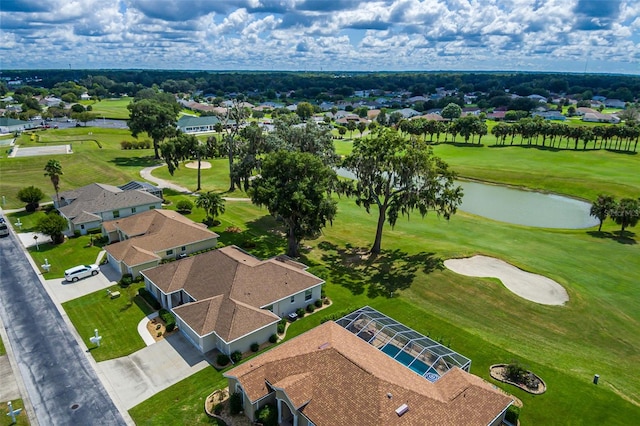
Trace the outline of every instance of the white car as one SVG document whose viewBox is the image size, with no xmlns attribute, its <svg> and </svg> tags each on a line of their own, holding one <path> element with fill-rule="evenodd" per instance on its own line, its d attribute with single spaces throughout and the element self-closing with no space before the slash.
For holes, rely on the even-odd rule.
<svg viewBox="0 0 640 426">
<path fill-rule="evenodd" d="M 76 282 L 80 279 L 90 276 L 97 275 L 99 272 L 99 266 L 95 264 L 89 265 L 81 265 L 65 270 L 65 277 L 66 281 L 72 282 Z"/>
</svg>

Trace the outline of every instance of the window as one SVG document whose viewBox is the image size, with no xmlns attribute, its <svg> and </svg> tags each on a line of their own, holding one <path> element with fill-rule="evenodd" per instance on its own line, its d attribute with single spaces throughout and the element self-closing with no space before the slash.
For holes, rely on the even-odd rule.
<svg viewBox="0 0 640 426">
<path fill-rule="evenodd" d="M 182 252 L 185 252 L 186 250 L 186 246 L 182 246 L 181 249 Z"/>
<path fill-rule="evenodd" d="M 151 206 L 149 206 L 149 210 L 151 210 L 155 209 L 155 206 L 153 205 Z"/>
<path fill-rule="evenodd" d="M 295 302 L 295 295 L 293 295 L 292 297 L 291 295 L 290 302 L 293 303 Z"/>
<path fill-rule="evenodd" d="M 305 291 L 305 301 L 307 301 L 311 300 L 312 296 L 312 290 L 310 289 Z"/>
<path fill-rule="evenodd" d="M 131 210 L 132 213 L 136 213 L 136 207 L 132 207 Z"/>
<path fill-rule="evenodd" d="M 168 250 L 166 251 L 166 255 L 169 256 L 173 254 L 173 249 Z"/>
<path fill-rule="evenodd" d="M 84 226 L 83 224 L 79 227 L 84 230 L 85 228 L 85 224 Z"/>
<path fill-rule="evenodd" d="M 119 210 L 116 210 L 112 212 L 113 216 L 113 218 L 118 218 L 120 217 L 120 213 Z"/>
</svg>

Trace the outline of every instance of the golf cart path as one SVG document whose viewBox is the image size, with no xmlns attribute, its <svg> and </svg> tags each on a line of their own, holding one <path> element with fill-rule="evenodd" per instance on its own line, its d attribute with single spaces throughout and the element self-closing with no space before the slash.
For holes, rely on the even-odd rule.
<svg viewBox="0 0 640 426">
<path fill-rule="evenodd" d="M 158 178 L 152 175 L 152 171 L 165 165 L 157 165 L 155 166 L 147 167 L 141 170 L 140 173 L 141 177 L 146 180 L 152 182 L 161 188 L 166 188 L 171 189 L 175 191 L 188 194 L 197 195 L 197 194 L 185 187 L 172 183 L 160 178 Z M 224 200 L 229 201 L 250 201 L 250 198 L 245 198 L 223 197 Z"/>
<path fill-rule="evenodd" d="M 458 274 L 475 277 L 494 277 L 499 279 L 508 290 L 523 298 L 536 303 L 547 305 L 564 305 L 569 299 L 567 292 L 559 283 L 544 276 L 524 271 L 502 260 L 481 255 L 477 255 L 469 258 L 445 260 L 444 265 L 449 269 Z"/>
</svg>

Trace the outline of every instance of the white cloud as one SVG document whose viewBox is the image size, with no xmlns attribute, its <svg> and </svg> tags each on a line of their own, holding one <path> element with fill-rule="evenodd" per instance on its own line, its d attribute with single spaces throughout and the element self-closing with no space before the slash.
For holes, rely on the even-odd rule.
<svg viewBox="0 0 640 426">
<path fill-rule="evenodd" d="M 638 73 L 637 58 L 640 51 L 640 1 L 619 0 L 603 10 L 584 0 L 341 0 L 304 2 L 300 0 L 161 0 L 50 0 L 37 3 L 36 11 L 20 10 L 21 2 L 0 11 L 0 50 L 5 68 L 66 67 L 69 62 L 79 67 L 249 69 L 353 69 L 371 70 L 420 69 L 478 69 L 533 66 L 533 70 L 574 71 L 588 54 L 597 69 Z"/>
</svg>

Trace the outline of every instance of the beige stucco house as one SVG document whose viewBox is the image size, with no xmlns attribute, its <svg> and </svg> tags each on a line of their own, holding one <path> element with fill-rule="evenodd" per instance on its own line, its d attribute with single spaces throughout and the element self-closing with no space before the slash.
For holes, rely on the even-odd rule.
<svg viewBox="0 0 640 426">
<path fill-rule="evenodd" d="M 226 372 L 230 393 L 239 392 L 242 396 L 244 412 L 253 421 L 256 410 L 268 403 L 277 407 L 279 424 L 298 426 L 375 425 L 423 426 L 428 425 L 451 426 L 466 425 L 499 426 L 513 399 L 486 381 L 455 366 L 435 382 L 427 380 L 333 321 L 329 321 Z"/>
<path fill-rule="evenodd" d="M 154 209 L 121 219 L 104 222 L 102 226 L 103 235 L 108 236 L 110 244 L 105 247 L 108 263 L 121 274 L 130 274 L 134 277 L 138 276 L 142 270 L 157 266 L 165 259 L 177 259 L 199 251 L 212 249 L 216 247 L 218 234 L 208 230 L 205 225 L 196 223 L 174 211 L 158 209 Z"/>
<path fill-rule="evenodd" d="M 153 294 L 163 307 L 172 311 L 176 317 L 178 327 L 195 346 L 203 353 L 216 349 L 225 354 L 230 354 L 236 351 L 247 352 L 253 343 L 264 344 L 277 330 L 277 323 L 283 317 L 320 299 L 323 280 L 306 271 L 306 266 L 285 256 L 262 260 L 258 259 L 235 246 L 229 246 L 148 269 L 142 272 L 147 290 Z"/>
</svg>

